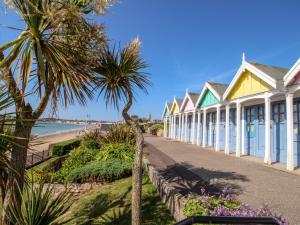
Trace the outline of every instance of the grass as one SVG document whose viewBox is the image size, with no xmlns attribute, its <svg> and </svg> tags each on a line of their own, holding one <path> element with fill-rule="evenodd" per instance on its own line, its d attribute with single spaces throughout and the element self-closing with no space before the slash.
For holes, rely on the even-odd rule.
<svg viewBox="0 0 300 225">
<path fill-rule="evenodd" d="M 130 209 L 131 205 L 131 177 L 109 183 L 103 186 L 99 186 L 81 196 L 77 200 L 72 199 L 73 204 L 68 214 L 68 218 L 73 218 L 69 224 L 70 225 L 92 225 L 96 224 L 109 225 L 130 225 L 131 217 L 131 213 Z M 142 225 L 173 225 L 175 222 L 169 211 L 162 202 L 158 193 L 147 176 L 143 176 L 142 203 Z M 53 157 L 48 160 L 27 170 L 28 177 L 31 171 L 41 171 L 51 163 L 61 157 Z M 1 210 L 1 203 L 0 208 Z"/>
<path fill-rule="evenodd" d="M 74 202 L 70 212 L 70 218 L 76 218 L 70 224 L 93 225 L 91 224 L 122 225 L 130 225 L 131 211 L 130 213 L 131 197 L 131 178 L 124 178 L 101 187 L 97 187 L 84 195 Z M 146 176 L 144 176 L 143 180 L 142 219 L 142 225 L 169 225 L 174 224 L 174 220 L 165 206 L 161 201 L 159 194 Z"/>
</svg>

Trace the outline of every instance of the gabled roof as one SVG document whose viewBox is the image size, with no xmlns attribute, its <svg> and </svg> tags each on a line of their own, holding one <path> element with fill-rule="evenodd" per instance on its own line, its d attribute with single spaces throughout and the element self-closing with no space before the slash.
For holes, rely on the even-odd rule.
<svg viewBox="0 0 300 225">
<path fill-rule="evenodd" d="M 243 59 L 242 65 L 241 65 L 230 84 L 226 90 L 223 96 L 223 99 L 226 99 L 239 78 L 244 72 L 246 70 L 250 71 L 252 73 L 259 78 L 274 88 L 277 88 L 277 85 L 281 83 L 282 85 L 282 81 L 284 76 L 288 70 L 288 69 L 284 68 L 267 65 L 257 63 L 253 62 L 248 62 Z"/>
<path fill-rule="evenodd" d="M 182 111 L 185 104 L 187 100 L 189 100 L 192 102 L 194 109 L 196 106 L 197 100 L 199 96 L 199 94 L 198 93 L 194 93 L 190 92 L 187 91 L 182 103 L 180 109 L 180 111 Z"/>
<path fill-rule="evenodd" d="M 168 114 L 170 112 L 172 105 L 172 103 L 170 103 L 166 102 L 163 112 L 162 117 L 164 117 L 164 114 L 167 109 Z"/>
<path fill-rule="evenodd" d="M 175 97 L 174 98 L 170 111 L 173 109 L 174 105 L 175 103 L 180 111 L 180 109 L 183 101 L 183 99 L 180 99 Z"/>
<path fill-rule="evenodd" d="M 228 86 L 228 84 L 220 83 L 212 82 L 208 82 L 208 85 L 209 83 L 218 94 L 219 95 L 222 97 Z"/>
<path fill-rule="evenodd" d="M 283 78 L 289 70 L 290 69 L 286 68 L 274 66 L 262 64 L 257 63 L 253 62 L 249 62 L 249 63 L 257 68 L 267 74 L 273 78 L 277 80 L 282 80 Z"/>
<path fill-rule="evenodd" d="M 175 102 L 177 102 L 177 105 L 180 110 L 180 108 L 183 102 L 183 99 L 181 99 L 175 98 Z"/>
<path fill-rule="evenodd" d="M 228 84 L 212 82 L 206 82 L 202 90 L 200 95 L 197 100 L 196 105 L 197 106 L 198 106 L 207 90 L 211 91 L 218 100 L 219 101 L 223 100 L 222 99 L 222 96 L 227 88 L 228 86 Z"/>
<path fill-rule="evenodd" d="M 300 71 L 300 57 L 297 61 L 292 67 L 286 74 L 283 79 L 284 81 L 284 86 L 286 86 L 290 84 L 299 73 Z"/>
</svg>

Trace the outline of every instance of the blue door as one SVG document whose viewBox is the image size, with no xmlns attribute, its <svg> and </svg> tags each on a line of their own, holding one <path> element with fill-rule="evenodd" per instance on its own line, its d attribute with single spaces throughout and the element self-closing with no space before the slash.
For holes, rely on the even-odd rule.
<svg viewBox="0 0 300 225">
<path fill-rule="evenodd" d="M 201 112 L 200 119 L 200 128 L 199 139 L 199 143 L 202 144 L 203 130 L 203 115 Z"/>
<path fill-rule="evenodd" d="M 256 156 L 259 157 L 263 158 L 265 154 L 265 120 L 264 115 L 265 117 L 264 109 L 264 105 L 260 105 L 258 106 L 257 107 L 257 116 L 256 121 L 257 139 L 257 146 Z"/>
<path fill-rule="evenodd" d="M 255 149 L 254 138 L 256 134 L 255 133 L 255 126 L 254 122 L 255 116 L 255 111 L 254 107 L 248 107 L 250 108 L 245 108 L 246 124 L 246 137 L 245 142 L 246 150 L 249 155 L 251 155 L 255 156 Z"/>
<path fill-rule="evenodd" d="M 210 141 L 209 143 L 210 137 L 210 125 L 211 117 L 211 113 L 207 113 L 206 126 L 206 145 L 209 146 L 210 146 Z"/>
<path fill-rule="evenodd" d="M 286 163 L 287 161 L 286 129 L 286 119 L 285 104 L 284 102 L 280 102 L 278 103 L 273 103 L 272 106 L 272 125 L 271 132 L 272 140 L 271 138 L 272 144 L 271 157 L 272 161 L 277 162 Z"/>
<path fill-rule="evenodd" d="M 197 143 L 197 132 L 198 122 L 198 118 L 197 113 L 195 118 L 194 133 L 194 143 Z"/>
<path fill-rule="evenodd" d="M 191 142 L 192 126 L 192 116 L 190 115 L 188 115 L 188 142 Z"/>
<path fill-rule="evenodd" d="M 229 148 L 230 152 L 235 152 L 236 150 L 236 143 L 235 145 L 236 141 L 236 109 L 230 109 L 230 125 L 229 123 L 230 127 L 230 139 L 229 144 L 230 144 Z"/>
<path fill-rule="evenodd" d="M 264 105 L 260 105 L 256 106 L 253 106 L 245 108 L 245 118 L 246 122 L 245 131 L 245 146 L 247 154 L 258 157 L 264 157 L 264 137 L 265 133 L 264 128 Z"/>
<path fill-rule="evenodd" d="M 225 110 L 222 110 L 220 113 L 220 130 L 219 143 L 220 149 L 224 149 L 225 147 L 225 122 L 226 118 L 225 114 Z"/>
<path fill-rule="evenodd" d="M 211 115 L 211 123 L 212 135 L 211 133 L 212 137 L 212 146 L 215 146 L 216 144 L 216 112 L 212 112 Z"/>
<path fill-rule="evenodd" d="M 300 99 L 299 99 L 294 102 L 293 110 L 294 118 L 294 155 L 294 165 L 295 167 L 299 167 L 300 165 Z"/>
<path fill-rule="evenodd" d="M 177 139 L 179 135 L 179 119 L 176 115 L 175 120 L 175 139 Z"/>
</svg>

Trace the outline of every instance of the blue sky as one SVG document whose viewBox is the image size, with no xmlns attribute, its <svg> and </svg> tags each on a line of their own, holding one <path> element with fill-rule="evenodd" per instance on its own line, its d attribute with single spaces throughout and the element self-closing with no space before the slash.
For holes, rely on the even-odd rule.
<svg viewBox="0 0 300 225">
<path fill-rule="evenodd" d="M 175 0 L 125 0 L 113 6 L 106 16 L 92 16 L 96 21 L 105 24 L 111 43 L 124 45 L 138 35 L 142 41 L 142 56 L 149 65 L 146 72 L 150 73 L 153 85 L 149 90 L 149 96 L 139 93 L 131 112 L 145 117 L 150 111 L 155 119 L 160 117 L 166 100 L 172 101 L 174 96 L 183 97 L 187 88 L 192 91 L 200 92 L 205 81 L 212 81 L 229 83 L 240 65 L 242 52 L 246 53 L 246 60 L 286 67 L 290 67 L 300 56 L 300 31 L 299 26 L 300 16 L 299 12 L 300 0 L 187 0 L 183 1 Z M 98 101 L 89 102 L 86 108 L 75 105 L 67 109 L 59 108 L 58 116 L 63 118 L 86 118 L 87 113 L 93 119 L 115 120 L 121 117 L 119 113 L 110 108 L 106 108 L 100 97 Z M 11 13 L 5 14 L 1 10 L 0 15 L 0 23 L 22 27 L 22 23 L 17 16 Z M 18 34 L 14 31 L 0 27 L 0 44 L 4 43 Z"/>
</svg>

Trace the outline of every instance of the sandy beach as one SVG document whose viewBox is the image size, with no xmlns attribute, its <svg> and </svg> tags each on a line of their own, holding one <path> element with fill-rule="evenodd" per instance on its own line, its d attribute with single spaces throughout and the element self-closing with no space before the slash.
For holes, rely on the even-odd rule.
<svg viewBox="0 0 300 225">
<path fill-rule="evenodd" d="M 35 137 L 31 142 L 30 140 L 30 152 L 36 152 L 46 150 L 48 150 L 49 145 L 53 143 L 59 142 L 79 137 L 80 131 L 82 134 L 83 130 L 71 130 L 73 131 L 69 131 L 58 133 L 50 134 L 48 135 Z"/>
</svg>

